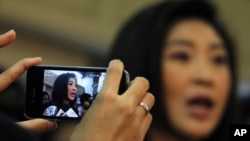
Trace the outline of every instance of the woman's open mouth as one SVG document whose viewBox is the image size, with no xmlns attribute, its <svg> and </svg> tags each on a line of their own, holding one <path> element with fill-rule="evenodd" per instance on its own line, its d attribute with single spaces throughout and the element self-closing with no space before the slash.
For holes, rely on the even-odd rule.
<svg viewBox="0 0 250 141">
<path fill-rule="evenodd" d="M 77 94 L 73 92 L 71 93 L 70 94 L 71 97 L 75 97 L 76 95 Z"/>
<path fill-rule="evenodd" d="M 196 96 L 187 101 L 188 112 L 192 117 L 200 119 L 204 119 L 208 117 L 209 117 L 210 114 L 213 109 L 214 105 L 214 103 L 212 99 L 207 96 L 203 96 L 200 95 Z"/>
</svg>

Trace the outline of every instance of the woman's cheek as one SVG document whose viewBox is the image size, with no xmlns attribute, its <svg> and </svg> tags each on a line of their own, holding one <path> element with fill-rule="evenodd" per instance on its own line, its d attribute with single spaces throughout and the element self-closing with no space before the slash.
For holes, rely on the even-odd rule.
<svg viewBox="0 0 250 141">
<path fill-rule="evenodd" d="M 229 71 L 230 70 L 225 69 L 224 70 L 217 72 L 216 80 L 215 85 L 216 83 L 216 98 L 218 106 L 216 108 L 217 113 L 217 117 L 219 120 L 224 112 L 224 110 L 228 100 L 230 92 L 230 87 L 232 83 L 230 82 L 232 81 L 231 78 Z"/>
<path fill-rule="evenodd" d="M 183 68 L 179 66 L 174 64 L 168 63 L 168 65 L 165 65 L 163 71 L 163 77 L 164 99 L 165 109 L 171 121 L 170 122 L 175 124 L 176 123 L 182 123 L 179 121 L 181 121 L 184 115 L 183 114 L 185 113 L 184 108 L 184 104 L 186 91 L 188 86 L 189 79 L 190 73 L 189 75 L 187 68 L 184 72 L 183 69 Z"/>
</svg>

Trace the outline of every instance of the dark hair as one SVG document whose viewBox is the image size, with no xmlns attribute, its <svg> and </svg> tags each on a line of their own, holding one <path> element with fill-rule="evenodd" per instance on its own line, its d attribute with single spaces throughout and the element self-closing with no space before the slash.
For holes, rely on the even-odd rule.
<svg viewBox="0 0 250 141">
<path fill-rule="evenodd" d="M 90 105 L 92 104 L 91 95 L 87 93 L 83 93 L 80 97 L 81 104 L 83 104 L 85 102 L 89 102 Z M 90 106 L 87 107 L 84 106 L 84 109 L 88 109 L 89 107 Z"/>
<path fill-rule="evenodd" d="M 67 91 L 68 91 L 67 87 L 69 79 L 70 78 L 74 78 L 76 81 L 76 75 L 72 73 L 65 73 L 60 75 L 56 78 L 56 79 L 53 86 L 52 97 L 53 104 L 54 104 L 60 107 L 61 106 L 63 105 L 63 99 L 67 99 Z M 72 100 L 69 105 L 73 107 L 76 101 L 76 97 L 73 102 Z"/>
<path fill-rule="evenodd" d="M 83 93 L 80 97 L 81 104 L 82 103 L 86 101 L 91 102 L 91 95 L 87 93 Z"/>
<path fill-rule="evenodd" d="M 229 140 L 229 124 L 235 122 L 234 115 L 235 98 L 236 76 L 235 55 L 234 46 L 229 36 L 219 21 L 218 22 L 217 12 L 214 6 L 206 1 L 202 0 L 188 0 L 184 1 L 167 1 L 151 7 L 140 12 L 126 24 L 118 35 L 118 37 L 115 41 L 109 56 L 108 61 L 115 58 L 120 59 L 124 62 L 125 68 L 130 74 L 131 78 L 138 76 L 144 76 L 150 81 L 150 90 L 155 96 L 156 100 L 155 105 L 151 111 L 154 118 L 153 122 L 154 126 L 165 129 L 166 128 L 171 132 L 176 133 L 171 127 L 171 123 L 166 123 L 167 116 L 164 110 L 163 105 L 160 65 L 160 55 L 163 45 L 163 40 L 167 35 L 172 26 L 177 22 L 184 19 L 194 18 L 203 20 L 210 24 L 217 32 L 223 40 L 225 44 L 225 48 L 228 54 L 229 62 L 229 67 L 232 79 L 232 83 L 230 93 L 225 111 L 220 123 L 209 138 L 208 140 Z"/>
</svg>

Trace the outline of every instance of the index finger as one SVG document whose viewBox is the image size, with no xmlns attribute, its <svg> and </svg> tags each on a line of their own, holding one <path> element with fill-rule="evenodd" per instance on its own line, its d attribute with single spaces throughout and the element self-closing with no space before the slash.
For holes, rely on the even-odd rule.
<svg viewBox="0 0 250 141">
<path fill-rule="evenodd" d="M 124 65 L 123 64 L 120 60 L 112 60 L 110 63 L 106 73 L 106 78 L 105 76 L 104 82 L 102 87 L 101 92 L 107 92 L 116 93 L 117 95 L 119 88 L 120 82 L 122 77 Z"/>
<path fill-rule="evenodd" d="M 14 81 L 19 77 L 30 67 L 34 65 L 36 65 L 40 64 L 42 60 L 41 59 L 40 57 L 35 57 L 37 58 L 26 58 L 19 61 L 15 64 L 5 71 L 0 75 L 0 82 L 2 82 L 0 86 L 0 91 L 4 90 L 7 87 Z"/>
</svg>

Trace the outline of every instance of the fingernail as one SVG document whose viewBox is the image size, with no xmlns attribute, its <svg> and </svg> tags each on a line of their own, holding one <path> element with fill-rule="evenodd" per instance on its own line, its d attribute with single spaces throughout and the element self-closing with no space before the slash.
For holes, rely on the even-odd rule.
<svg viewBox="0 0 250 141">
<path fill-rule="evenodd" d="M 38 59 L 42 60 L 42 57 L 33 57 L 34 59 Z"/>
<path fill-rule="evenodd" d="M 110 67 L 112 64 L 116 62 L 121 62 L 119 63 L 123 62 L 119 59 L 113 59 L 115 60 L 111 60 L 109 64 Z"/>
<path fill-rule="evenodd" d="M 48 129 L 51 130 L 55 130 L 57 127 L 57 123 L 55 122 L 48 122 Z"/>
<path fill-rule="evenodd" d="M 13 30 L 15 29 L 12 29 L 8 31 L 5 33 L 5 35 L 10 34 L 15 31 Z"/>
</svg>

